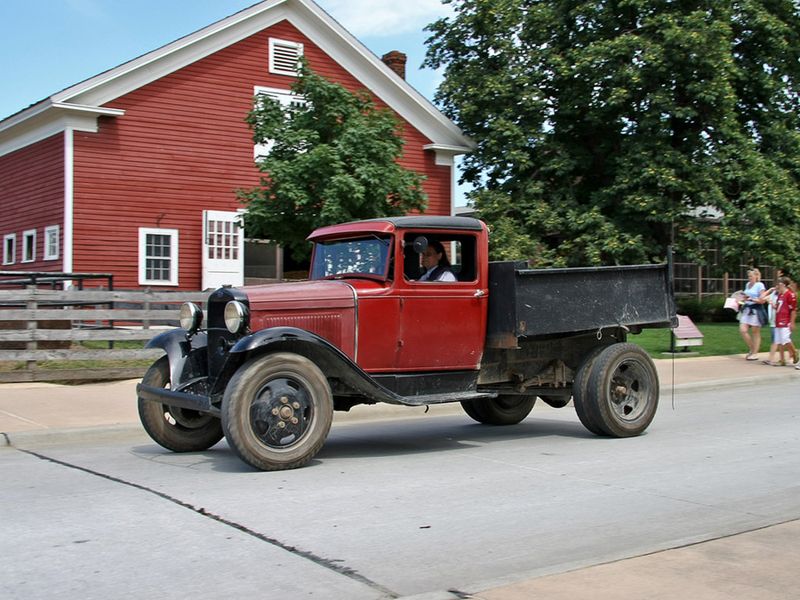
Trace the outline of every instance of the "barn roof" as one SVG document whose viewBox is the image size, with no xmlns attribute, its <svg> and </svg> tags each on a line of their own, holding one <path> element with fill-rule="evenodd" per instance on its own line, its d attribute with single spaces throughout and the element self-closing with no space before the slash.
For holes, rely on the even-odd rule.
<svg viewBox="0 0 800 600">
<path fill-rule="evenodd" d="M 425 148 L 452 155 L 468 152 L 472 145 L 459 129 L 428 100 L 386 65 L 335 20 L 311 0 L 264 0 L 187 36 L 67 88 L 0 121 L 0 156 L 70 127 L 84 131 L 96 131 L 97 117 L 102 115 L 121 116 L 125 112 L 112 108 L 115 99 L 182 68 L 286 19 L 402 117 L 433 142 Z"/>
</svg>

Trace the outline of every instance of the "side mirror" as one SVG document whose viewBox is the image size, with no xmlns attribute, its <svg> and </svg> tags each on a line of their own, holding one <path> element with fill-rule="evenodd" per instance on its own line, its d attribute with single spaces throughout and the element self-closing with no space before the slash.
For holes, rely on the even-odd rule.
<svg viewBox="0 0 800 600">
<path fill-rule="evenodd" d="M 419 236 L 414 239 L 413 243 L 413 247 L 414 251 L 418 254 L 422 254 L 426 250 L 428 246 L 428 239 L 424 236 Z"/>
</svg>

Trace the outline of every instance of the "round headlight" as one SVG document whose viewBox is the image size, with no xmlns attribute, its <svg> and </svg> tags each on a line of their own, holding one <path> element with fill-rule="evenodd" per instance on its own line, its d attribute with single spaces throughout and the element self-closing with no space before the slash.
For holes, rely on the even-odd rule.
<svg viewBox="0 0 800 600">
<path fill-rule="evenodd" d="M 238 301 L 231 301 L 227 303 L 224 312 L 224 319 L 227 329 L 232 333 L 238 333 L 244 330 L 247 325 L 247 309 L 245 305 Z"/>
<path fill-rule="evenodd" d="M 180 313 L 180 326 L 184 329 L 191 333 L 197 332 L 202 322 L 203 316 L 202 310 L 195 304 L 191 302 L 186 302 L 181 306 Z"/>
</svg>

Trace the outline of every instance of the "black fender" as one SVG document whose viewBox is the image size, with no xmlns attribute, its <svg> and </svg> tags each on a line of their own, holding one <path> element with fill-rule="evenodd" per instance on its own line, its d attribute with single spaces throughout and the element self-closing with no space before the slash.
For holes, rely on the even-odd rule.
<svg viewBox="0 0 800 600">
<path fill-rule="evenodd" d="M 262 330 L 241 339 L 229 350 L 231 354 L 240 355 L 242 359 L 230 362 L 241 364 L 253 357 L 266 353 L 286 351 L 301 355 L 313 361 L 328 378 L 335 378 L 358 394 L 379 402 L 395 404 L 407 404 L 404 398 L 396 394 L 378 383 L 338 348 L 323 338 L 305 330 L 293 327 L 275 327 Z"/>
<path fill-rule="evenodd" d="M 205 365 L 207 338 L 206 332 L 199 332 L 192 336 L 186 329 L 178 328 L 160 334 L 150 339 L 144 347 L 148 349 L 159 348 L 165 351 L 169 362 L 171 389 L 176 390 L 182 387 L 185 381 L 208 375 L 205 371 L 198 372 L 197 365 Z M 190 356 L 197 359 L 190 362 Z"/>
</svg>

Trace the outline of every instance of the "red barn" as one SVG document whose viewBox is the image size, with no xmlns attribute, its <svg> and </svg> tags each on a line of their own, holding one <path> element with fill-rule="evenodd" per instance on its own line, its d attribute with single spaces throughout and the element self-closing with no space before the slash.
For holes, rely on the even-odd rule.
<svg viewBox="0 0 800 600">
<path fill-rule="evenodd" d="M 401 119 L 406 144 L 401 165 L 425 174 L 430 214 L 447 215 L 453 212 L 454 180 L 453 157 L 470 149 L 459 129 L 414 89 L 389 65 L 396 56 L 376 57 L 311 0 L 266 0 L 172 43 L 55 94 L 0 122 L 0 235 L 3 239 L 1 270 L 63 272 L 113 272 L 117 288 L 167 286 L 171 289 L 203 289 L 224 283 L 241 284 L 245 269 L 242 233 L 234 223 L 240 205 L 233 190 L 258 184 L 251 133 L 244 121 L 256 93 L 266 93 L 288 101 L 299 55 L 304 56 L 313 70 L 351 90 L 368 88 L 380 104 L 390 107 Z"/>
</svg>

